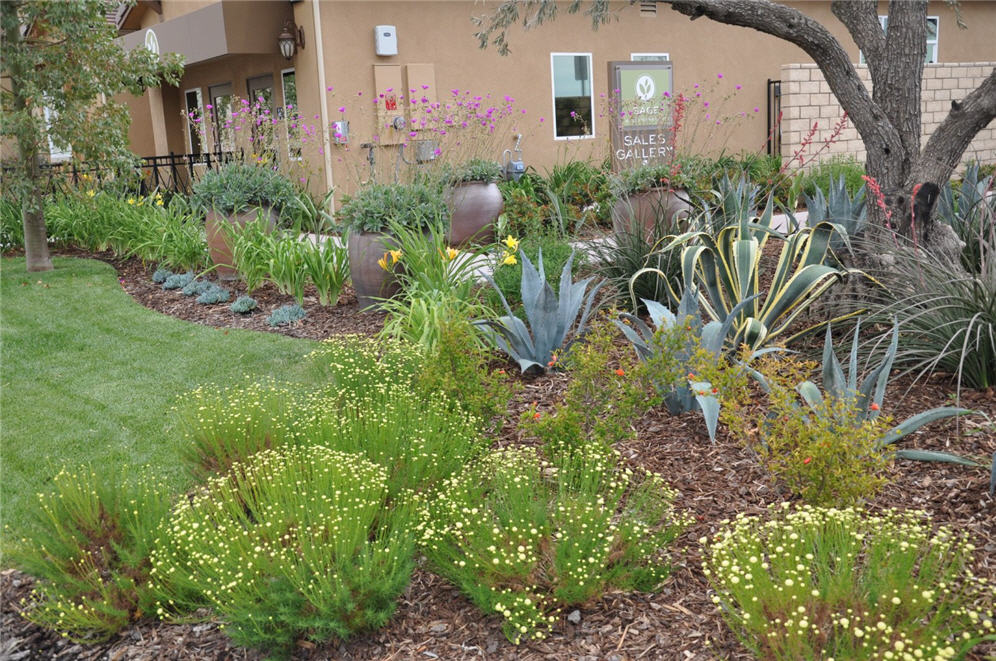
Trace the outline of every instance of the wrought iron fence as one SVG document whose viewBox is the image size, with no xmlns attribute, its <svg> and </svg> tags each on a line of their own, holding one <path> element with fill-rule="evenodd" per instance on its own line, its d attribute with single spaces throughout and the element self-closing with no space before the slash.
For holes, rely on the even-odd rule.
<svg viewBox="0 0 996 661">
<path fill-rule="evenodd" d="M 154 191 L 190 194 L 192 186 L 203 172 L 241 157 L 239 152 L 219 152 L 188 154 L 176 154 L 171 151 L 168 155 L 141 157 L 135 167 L 138 178 L 135 186 L 139 194 L 146 195 Z M 40 166 L 45 182 L 45 188 L 51 192 L 59 192 L 68 187 L 77 187 L 92 180 L 100 183 L 117 178 L 117 173 L 107 168 L 71 161 L 59 163 L 44 164 Z"/>
</svg>

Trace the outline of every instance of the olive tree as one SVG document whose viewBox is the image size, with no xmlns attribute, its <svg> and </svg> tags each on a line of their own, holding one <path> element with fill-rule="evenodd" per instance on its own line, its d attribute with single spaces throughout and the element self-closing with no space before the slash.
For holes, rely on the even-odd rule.
<svg viewBox="0 0 996 661">
<path fill-rule="evenodd" d="M 3 141 L 17 144 L 17 160 L 4 174 L 4 191 L 21 203 L 27 270 L 36 271 L 52 269 L 48 252 L 39 162 L 49 140 L 59 148 L 71 147 L 74 158 L 111 167 L 131 167 L 135 157 L 127 151 L 127 132 L 130 119 L 126 108 L 111 97 L 126 91 L 139 96 L 146 87 L 178 83 L 182 67 L 179 55 L 168 55 L 162 58 L 141 47 L 127 53 L 115 42 L 116 28 L 105 19 L 107 10 L 118 5 L 104 0 L 1 0 L 0 5 L 0 26 L 3 38 L 0 59 L 2 74 Z"/>
<path fill-rule="evenodd" d="M 725 24 L 750 28 L 795 44 L 813 59 L 864 142 L 867 154 L 866 171 L 879 184 L 885 200 L 885 210 L 870 204 L 871 213 L 880 226 L 888 225 L 905 236 L 915 236 L 923 245 L 942 252 L 956 251 L 956 241 L 946 227 L 935 227 L 931 215 L 940 187 L 948 180 L 973 138 L 996 117 L 996 67 L 979 87 L 951 103 L 951 110 L 921 149 L 921 83 L 926 56 L 927 0 L 891 0 L 886 31 L 878 20 L 878 0 L 832 0 L 831 12 L 846 28 L 865 57 L 874 89 L 868 92 L 843 46 L 824 25 L 794 8 L 767 0 L 656 0 L 693 20 L 703 17 Z M 480 29 L 476 34 L 483 49 L 493 43 L 503 55 L 508 52 L 507 29 L 520 22 L 528 29 L 556 17 L 557 5 L 553 0 L 504 0 L 491 14 L 475 19 Z M 567 7 L 572 14 L 584 8 L 595 28 L 611 20 L 609 0 L 572 0 Z"/>
</svg>

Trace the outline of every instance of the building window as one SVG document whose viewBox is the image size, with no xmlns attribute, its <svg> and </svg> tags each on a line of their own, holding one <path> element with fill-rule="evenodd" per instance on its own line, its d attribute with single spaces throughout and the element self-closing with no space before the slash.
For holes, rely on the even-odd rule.
<svg viewBox="0 0 996 661">
<path fill-rule="evenodd" d="M 594 137 L 591 53 L 552 53 L 551 57 L 554 121 L 554 138 Z"/>
<path fill-rule="evenodd" d="M 52 137 L 52 125 L 59 116 L 46 105 L 43 109 L 46 126 L 47 139 L 49 150 L 49 159 L 51 163 L 55 163 L 64 162 L 72 159 L 72 148 L 70 144 L 63 147 L 57 146 Z"/>
<path fill-rule="evenodd" d="M 231 82 L 208 87 L 210 101 L 209 114 L 211 120 L 214 142 L 215 151 L 229 152 L 234 149 L 234 134 L 232 126 L 232 109 L 233 93 Z"/>
<path fill-rule="evenodd" d="M 666 62 L 670 61 L 668 53 L 631 53 L 630 61 Z"/>
<path fill-rule="evenodd" d="M 938 63 L 938 48 L 939 20 L 939 16 L 927 16 L 927 22 L 926 45 L 925 64 Z M 887 32 L 888 22 L 888 16 L 880 14 L 879 19 L 883 32 Z M 863 53 L 859 52 L 859 61 L 862 65 L 866 63 Z"/>
<path fill-rule="evenodd" d="M 201 154 L 204 147 L 203 142 L 204 131 L 205 129 L 204 122 L 204 110 L 201 89 L 198 88 L 185 91 L 185 98 L 187 121 L 187 132 L 189 153 L 194 154 Z"/>
<path fill-rule="evenodd" d="M 299 138 L 300 134 L 298 103 L 296 88 L 296 76 L 294 68 L 281 71 L 283 106 L 277 114 L 283 118 L 287 135 L 288 157 L 297 160 L 302 157 L 301 143 Z"/>
</svg>

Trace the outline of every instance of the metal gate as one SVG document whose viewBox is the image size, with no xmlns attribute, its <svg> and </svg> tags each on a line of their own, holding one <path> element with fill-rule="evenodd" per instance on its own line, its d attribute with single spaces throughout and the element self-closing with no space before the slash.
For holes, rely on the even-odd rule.
<svg viewBox="0 0 996 661">
<path fill-rule="evenodd" d="M 767 122 L 767 137 L 766 146 L 768 155 L 780 155 L 782 143 L 781 134 L 781 80 L 767 79 L 767 90 L 766 94 L 767 104 L 766 118 Z"/>
</svg>

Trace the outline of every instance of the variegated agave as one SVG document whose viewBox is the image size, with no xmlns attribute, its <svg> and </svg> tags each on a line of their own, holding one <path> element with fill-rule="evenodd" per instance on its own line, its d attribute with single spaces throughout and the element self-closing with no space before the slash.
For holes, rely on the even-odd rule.
<svg viewBox="0 0 996 661">
<path fill-rule="evenodd" d="M 474 323 L 489 332 L 497 347 L 517 361 L 523 372 L 537 367 L 544 371 L 552 363 L 554 351 L 560 351 L 561 358 L 579 338 L 583 336 L 596 294 L 603 282 L 597 283 L 585 297 L 585 292 L 593 279 L 590 277 L 576 283 L 572 282 L 571 271 L 574 253 L 566 262 L 561 273 L 558 298 L 545 278 L 542 254 L 540 249 L 537 270 L 523 252 L 518 253 L 522 263 L 521 297 L 529 327 L 514 314 L 501 291 L 488 275 L 486 281 L 497 291 L 507 314 L 496 320 L 482 320 Z M 573 328 L 573 336 L 568 343 L 566 338 Z"/>
<path fill-rule="evenodd" d="M 749 221 L 745 217 L 723 228 L 715 235 L 700 231 L 686 233 L 672 238 L 663 251 L 684 246 L 681 257 L 684 282 L 697 284 L 700 304 L 711 319 L 721 322 L 732 316 L 734 329 L 727 341 L 726 350 L 734 350 L 744 343 L 754 349 L 777 342 L 786 342 L 814 331 L 825 324 L 854 314 L 825 321 L 789 334 L 790 325 L 832 286 L 848 275 L 866 275 L 858 269 L 833 267 L 826 262 L 831 254 L 830 241 L 836 234 L 846 239 L 846 230 L 838 224 L 825 222 L 798 231 L 787 237 L 771 227 L 773 205 L 770 199 L 761 216 Z M 770 287 L 766 294 L 760 290 L 760 264 L 765 245 L 772 235 L 784 242 L 775 269 Z M 635 274 L 634 278 L 654 269 L 643 269 Z M 749 304 L 740 306 L 747 299 Z"/>
</svg>

